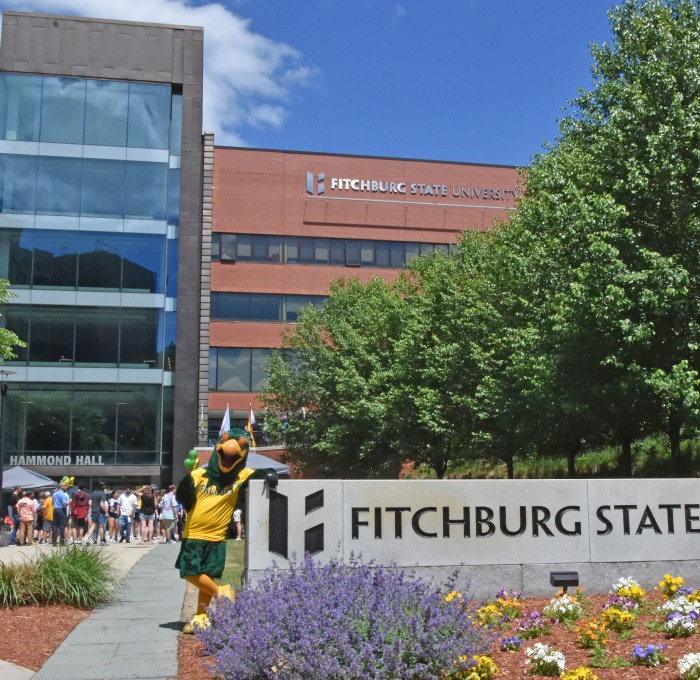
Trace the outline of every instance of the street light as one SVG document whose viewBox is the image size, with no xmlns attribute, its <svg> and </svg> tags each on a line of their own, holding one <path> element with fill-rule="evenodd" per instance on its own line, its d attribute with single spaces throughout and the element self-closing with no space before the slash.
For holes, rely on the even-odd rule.
<svg viewBox="0 0 700 680">
<path fill-rule="evenodd" d="M 5 430 L 4 426 L 5 408 L 5 400 L 8 390 L 8 377 L 15 374 L 17 372 L 3 369 L 0 372 L 0 498 L 2 497 L 4 462 L 4 442 Z M 0 508 L 0 515 L 4 509 L 4 506 Z"/>
</svg>

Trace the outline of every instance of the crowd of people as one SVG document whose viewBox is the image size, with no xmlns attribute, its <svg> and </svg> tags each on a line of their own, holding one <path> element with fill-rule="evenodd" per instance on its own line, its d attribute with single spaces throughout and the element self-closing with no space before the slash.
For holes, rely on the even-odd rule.
<svg viewBox="0 0 700 680">
<path fill-rule="evenodd" d="M 6 522 L 11 525 L 10 544 L 25 545 L 40 544 L 63 545 L 70 544 L 105 545 L 118 542 L 173 543 L 181 539 L 186 513 L 175 497 L 175 484 L 164 490 L 146 484 L 135 490 L 129 485 L 122 491 L 107 489 L 105 483 L 99 482 L 91 492 L 86 491 L 83 482 L 69 489 L 62 481 L 55 489 L 36 493 L 16 485 L 11 497 Z"/>
</svg>

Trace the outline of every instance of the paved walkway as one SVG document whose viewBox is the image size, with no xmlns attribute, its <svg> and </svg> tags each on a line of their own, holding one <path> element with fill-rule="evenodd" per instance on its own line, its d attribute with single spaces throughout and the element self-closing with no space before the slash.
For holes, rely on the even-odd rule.
<svg viewBox="0 0 700 680">
<path fill-rule="evenodd" d="M 180 620 L 186 586 L 174 564 L 180 544 L 158 544 L 154 546 L 127 545 L 109 546 L 104 549 L 114 551 L 122 565 L 131 568 L 122 582 L 119 592 L 112 602 L 97 608 L 73 630 L 52 656 L 37 673 L 0 661 L 0 679 L 5 680 L 126 680 L 131 679 L 170 680 L 178 677 L 178 636 L 182 625 Z M 0 550 L 0 561 L 17 559 L 15 550 L 11 556 L 8 547 Z"/>
</svg>

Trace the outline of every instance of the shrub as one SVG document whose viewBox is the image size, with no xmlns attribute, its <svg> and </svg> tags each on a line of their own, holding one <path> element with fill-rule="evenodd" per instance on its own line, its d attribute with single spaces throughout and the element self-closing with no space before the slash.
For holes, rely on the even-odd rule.
<svg viewBox="0 0 700 680">
<path fill-rule="evenodd" d="M 17 606 L 31 604 L 60 604 L 90 608 L 110 599 L 119 576 L 103 551 L 81 546 L 73 546 L 41 555 L 36 560 L 6 564 L 0 563 L 0 606 Z"/>
<path fill-rule="evenodd" d="M 487 652 L 493 635 L 470 621 L 476 610 L 468 597 L 453 597 L 446 603 L 444 592 L 406 574 L 352 559 L 347 563 L 336 561 L 321 566 L 307 555 L 301 564 L 293 564 L 288 571 L 270 567 L 255 586 L 243 588 L 234 602 L 220 600 L 210 614 L 211 627 L 195 632 L 214 661 L 213 673 L 223 678 L 249 680 L 274 676 L 283 680 L 367 679 L 371 678 L 434 679 L 471 668 L 474 664 L 472 657 Z M 450 583 L 447 592 L 455 590 Z"/>
</svg>

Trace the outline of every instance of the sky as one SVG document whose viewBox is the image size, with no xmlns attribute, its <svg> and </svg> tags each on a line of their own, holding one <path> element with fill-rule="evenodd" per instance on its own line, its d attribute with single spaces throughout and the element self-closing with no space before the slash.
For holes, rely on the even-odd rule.
<svg viewBox="0 0 700 680">
<path fill-rule="evenodd" d="M 555 142 L 564 107 L 582 89 L 592 88 L 590 44 L 610 41 L 609 11 L 614 0 L 225 0 L 217 3 L 200 0 L 0 0 L 0 9 L 201 26 L 205 29 L 204 131 L 215 131 L 215 145 L 505 165 L 527 165 L 545 142 Z"/>
</svg>

